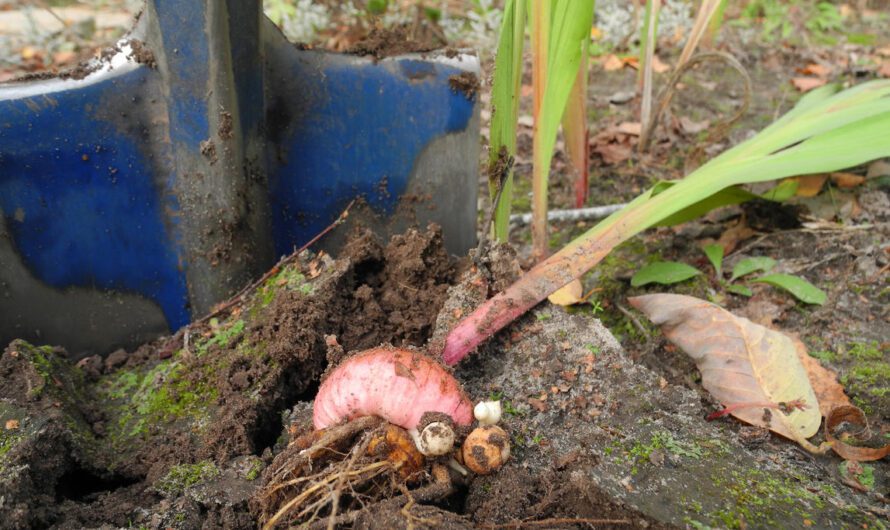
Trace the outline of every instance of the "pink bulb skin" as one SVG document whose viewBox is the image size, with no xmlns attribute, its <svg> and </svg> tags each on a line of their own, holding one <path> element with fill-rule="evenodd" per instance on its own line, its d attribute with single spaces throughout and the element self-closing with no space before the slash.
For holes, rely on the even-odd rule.
<svg viewBox="0 0 890 530">
<path fill-rule="evenodd" d="M 435 360 L 418 352 L 387 347 L 379 347 L 359 353 L 345 360 L 322 382 L 313 406 L 313 421 L 315 429 L 323 429 L 358 417 L 375 415 L 406 429 L 415 429 L 426 412 L 437 412 L 449 415 L 457 425 L 470 425 L 473 420 L 473 404 L 451 373 Z"/>
</svg>

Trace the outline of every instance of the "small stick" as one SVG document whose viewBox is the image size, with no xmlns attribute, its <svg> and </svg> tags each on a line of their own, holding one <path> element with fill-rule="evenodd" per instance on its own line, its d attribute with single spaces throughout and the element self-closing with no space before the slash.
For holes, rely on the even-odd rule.
<svg viewBox="0 0 890 530">
<path fill-rule="evenodd" d="M 636 317 L 628 310 L 619 304 L 616 304 L 617 309 L 629 319 L 647 340 L 650 338 L 649 333 Z"/>
<path fill-rule="evenodd" d="M 282 267 L 294 261 L 307 249 L 335 228 L 346 221 L 350 209 L 355 203 L 354 199 L 347 206 L 337 219 L 297 250 L 289 255 L 282 258 L 270 269 L 257 280 L 246 286 L 215 309 L 209 314 L 193 322 L 188 326 L 178 331 L 174 336 L 174 340 L 187 333 L 191 329 L 207 322 L 211 319 L 217 317 L 238 303 L 248 293 L 255 290 L 270 278 L 279 272 Z"/>
</svg>

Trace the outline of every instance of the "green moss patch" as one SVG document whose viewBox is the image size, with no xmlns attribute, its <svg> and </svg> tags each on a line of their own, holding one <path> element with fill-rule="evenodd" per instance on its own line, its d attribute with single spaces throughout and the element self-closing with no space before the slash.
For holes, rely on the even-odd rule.
<svg viewBox="0 0 890 530">
<path fill-rule="evenodd" d="M 176 497 L 182 494 L 185 490 L 210 480 L 220 475 L 220 470 L 213 462 L 205 460 L 194 464 L 186 464 L 173 466 L 167 474 L 161 479 L 155 483 L 154 488 L 166 496 L 171 497 Z"/>
</svg>

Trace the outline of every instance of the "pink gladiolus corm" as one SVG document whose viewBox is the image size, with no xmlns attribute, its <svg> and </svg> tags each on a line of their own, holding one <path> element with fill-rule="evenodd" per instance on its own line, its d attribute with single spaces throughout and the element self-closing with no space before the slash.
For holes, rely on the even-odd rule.
<svg viewBox="0 0 890 530">
<path fill-rule="evenodd" d="M 354 418 L 375 415 L 408 430 L 416 429 L 423 415 L 428 412 L 444 413 L 451 417 L 456 425 L 469 425 L 473 420 L 473 404 L 462 389 L 459 383 L 439 362 L 418 352 L 387 347 L 381 347 L 362 352 L 345 360 L 322 382 L 314 403 L 313 422 L 316 429 L 326 428 Z"/>
</svg>

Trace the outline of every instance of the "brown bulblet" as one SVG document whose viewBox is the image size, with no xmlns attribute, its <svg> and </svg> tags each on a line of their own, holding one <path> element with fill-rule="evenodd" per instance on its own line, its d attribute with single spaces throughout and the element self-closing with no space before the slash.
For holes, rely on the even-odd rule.
<svg viewBox="0 0 890 530">
<path fill-rule="evenodd" d="M 462 454 L 465 465 L 476 474 L 484 475 L 489 474 L 499 469 L 509 458 L 510 451 L 509 436 L 503 429 L 495 425 L 477 427 L 467 437 L 462 447 Z"/>
</svg>

